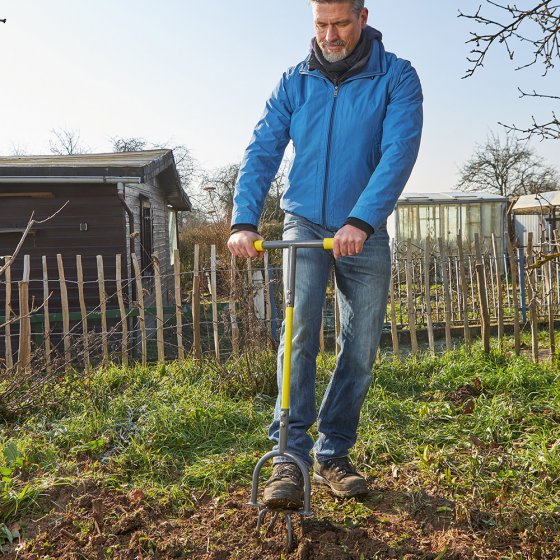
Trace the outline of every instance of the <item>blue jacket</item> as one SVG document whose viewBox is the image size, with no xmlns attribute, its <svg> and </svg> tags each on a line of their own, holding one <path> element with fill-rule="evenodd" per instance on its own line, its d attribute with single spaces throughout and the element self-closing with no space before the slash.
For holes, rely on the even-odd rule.
<svg viewBox="0 0 560 560">
<path fill-rule="evenodd" d="M 419 78 L 410 63 L 386 52 L 380 39 L 375 39 L 368 64 L 357 74 L 344 81 L 337 87 L 318 70 L 308 70 L 309 58 L 286 71 L 266 104 L 264 113 L 257 125 L 242 162 L 235 191 L 232 224 L 258 224 L 266 195 L 277 172 L 287 144 L 293 140 L 295 156 L 280 206 L 284 211 L 301 216 L 317 224 L 337 230 L 351 217 L 364 221 L 376 229 L 386 222 L 410 175 L 419 150 L 422 125 L 422 93 Z"/>
</svg>

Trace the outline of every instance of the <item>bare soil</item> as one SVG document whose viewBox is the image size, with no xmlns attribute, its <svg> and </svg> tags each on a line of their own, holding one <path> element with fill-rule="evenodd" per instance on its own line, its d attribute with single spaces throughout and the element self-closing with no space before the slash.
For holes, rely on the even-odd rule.
<svg viewBox="0 0 560 560">
<path fill-rule="evenodd" d="M 92 481 L 75 486 L 55 486 L 42 498 L 43 514 L 24 519 L 11 528 L 21 535 L 12 545 L 4 544 L 2 557 L 8 559 L 105 559 L 140 560 L 174 558 L 210 560 L 269 560 L 283 558 L 287 560 L 343 560 L 394 559 L 453 560 L 479 558 L 497 559 L 504 558 L 533 559 L 560 558 L 560 543 L 555 534 L 546 534 L 546 529 L 532 533 L 498 530 L 493 515 L 483 512 L 456 512 L 454 503 L 425 491 L 410 493 L 399 491 L 399 481 L 390 478 L 385 481 L 372 481 L 372 493 L 360 503 L 339 501 L 320 488 L 313 490 L 312 502 L 318 516 L 304 521 L 304 534 L 299 516 L 294 516 L 295 547 L 287 552 L 285 524 L 279 522 L 270 535 L 255 536 L 256 510 L 246 506 L 250 491 L 246 488 L 232 488 L 228 498 L 216 498 L 200 495 L 196 506 L 182 516 L 174 515 L 169 509 L 148 503 L 141 488 L 127 494 L 103 487 Z M 353 508 L 361 513 L 357 517 L 352 514 Z"/>
</svg>

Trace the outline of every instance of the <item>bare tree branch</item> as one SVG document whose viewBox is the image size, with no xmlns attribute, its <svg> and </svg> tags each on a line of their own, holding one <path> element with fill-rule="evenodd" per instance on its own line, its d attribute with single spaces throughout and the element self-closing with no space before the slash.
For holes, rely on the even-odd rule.
<svg viewBox="0 0 560 560">
<path fill-rule="evenodd" d="M 503 45 L 510 60 L 518 58 L 514 46 L 530 44 L 532 53 L 529 59 L 521 62 L 515 69 L 520 70 L 538 64 L 542 65 L 544 77 L 555 66 L 560 58 L 560 0 L 546 0 L 535 2 L 533 6 L 528 8 L 520 8 L 515 4 L 486 0 L 486 6 L 497 10 L 497 17 L 493 18 L 483 13 L 481 4 L 475 13 L 468 14 L 459 11 L 459 17 L 469 19 L 482 28 L 482 30 L 470 32 L 471 37 L 466 43 L 474 46 L 467 59 L 471 64 L 462 78 L 470 77 L 483 66 L 487 55 L 495 45 Z M 539 136 L 543 139 L 560 139 L 560 129 L 558 120 L 554 114 L 550 122 L 538 123 L 533 116 L 533 125 L 526 127 L 518 127 L 514 125 L 503 125 L 509 130 L 520 132 L 526 137 Z M 528 95 L 521 90 L 521 97 L 529 96 L 556 100 L 560 99 L 557 95 L 540 94 L 535 91 Z"/>
<path fill-rule="evenodd" d="M 73 130 L 61 129 L 52 129 L 51 132 L 55 138 L 49 141 L 50 149 L 51 153 L 58 155 L 73 155 L 86 153 L 88 150 L 82 147 L 80 143 L 80 133 Z"/>
<path fill-rule="evenodd" d="M 35 225 L 39 225 L 44 223 L 52 219 L 57 215 L 65 208 L 69 201 L 66 201 L 58 210 L 51 215 L 46 218 L 42 220 L 34 220 L 34 211 L 32 212 L 27 225 L 12 255 L 8 257 L 6 262 L 0 269 L 0 277 L 10 265 L 12 261 L 16 258 L 24 243 L 26 238 L 30 231 Z"/>
</svg>

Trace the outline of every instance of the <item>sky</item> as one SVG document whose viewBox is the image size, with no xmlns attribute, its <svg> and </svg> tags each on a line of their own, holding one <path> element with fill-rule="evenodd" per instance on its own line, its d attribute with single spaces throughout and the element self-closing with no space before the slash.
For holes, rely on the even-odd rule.
<svg viewBox="0 0 560 560">
<path fill-rule="evenodd" d="M 76 131 L 83 146 L 94 152 L 111 151 L 111 137 L 140 137 L 150 143 L 187 146 L 201 169 L 208 170 L 239 162 L 267 98 L 284 71 L 306 57 L 313 32 L 311 10 L 306 0 L 89 0 L 0 0 L 0 18 L 7 18 L 7 24 L 0 24 L 0 154 L 48 152 L 53 129 Z M 420 156 L 405 192 L 440 192 L 454 189 L 459 169 L 489 134 L 503 131 L 498 122 L 528 125 L 532 115 L 541 120 L 549 119 L 553 102 L 520 97 L 516 87 L 552 94 L 560 92 L 560 75 L 557 68 L 542 78 L 542 68 L 514 71 L 518 63 L 509 61 L 501 47 L 489 55 L 484 67 L 469 79 L 462 79 L 468 67 L 468 38 L 474 24 L 457 16 L 459 9 L 471 13 L 479 4 L 470 0 L 366 0 L 370 25 L 382 31 L 386 49 L 412 62 L 421 77 L 425 100 L 425 123 Z M 560 168 L 560 141 L 532 142 L 533 149 L 550 164 Z M 528 46 L 518 45 L 516 52 L 522 62 L 530 61 Z"/>
</svg>

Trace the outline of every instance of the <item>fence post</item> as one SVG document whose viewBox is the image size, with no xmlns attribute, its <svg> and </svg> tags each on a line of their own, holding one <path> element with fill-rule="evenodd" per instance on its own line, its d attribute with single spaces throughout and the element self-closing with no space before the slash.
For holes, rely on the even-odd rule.
<svg viewBox="0 0 560 560">
<path fill-rule="evenodd" d="M 394 283 L 395 275 L 393 271 L 394 267 L 392 266 L 389 295 L 390 299 L 391 330 L 392 342 L 394 355 L 397 360 L 400 360 L 400 352 L 398 336 L 398 331 L 396 321 L 396 316 L 394 287 Z M 396 264 L 398 267 L 398 261 L 399 260 L 395 259 Z"/>
<path fill-rule="evenodd" d="M 44 333 L 45 355 L 45 364 L 47 373 L 51 373 L 51 351 L 50 328 L 49 303 L 50 294 L 49 293 L 49 286 L 47 264 L 46 256 L 42 256 L 43 286 L 43 301 L 44 323 Z"/>
<path fill-rule="evenodd" d="M 17 370 L 19 374 L 23 373 L 29 369 L 31 358 L 31 338 L 29 301 L 28 296 L 29 284 L 28 280 L 29 276 L 24 274 L 24 279 L 18 283 L 19 291 L 19 311 L 20 317 L 19 322 L 20 326 L 19 339 L 18 362 Z"/>
<path fill-rule="evenodd" d="M 154 272 L 154 279 L 156 299 L 156 336 L 157 340 L 158 362 L 162 363 L 165 362 L 164 322 L 163 299 L 161 281 L 161 269 L 158 254 L 154 252 L 151 256 Z"/>
<path fill-rule="evenodd" d="M 9 263 L 4 272 L 6 280 L 6 291 L 5 314 L 5 353 L 6 367 L 10 370 L 13 366 L 13 358 L 11 334 L 11 326 L 10 322 L 12 318 L 11 293 L 12 292 L 11 275 L 11 266 Z M 11 260 L 11 255 L 4 258 Z"/>
<path fill-rule="evenodd" d="M 465 343 L 468 351 L 470 350 L 472 342 L 469 323 L 468 308 L 468 287 L 466 277 L 464 258 L 464 253 L 462 241 L 462 230 L 459 230 L 459 234 L 457 238 L 457 242 L 459 261 L 459 282 L 461 294 L 461 304 L 463 317 L 464 333 Z"/>
<path fill-rule="evenodd" d="M 412 240 L 408 238 L 407 245 L 406 276 L 407 293 L 408 299 L 408 317 L 412 353 L 415 357 L 418 352 L 418 347 L 415 322 L 416 318 L 415 302 L 412 279 Z"/>
<path fill-rule="evenodd" d="M 231 330 L 231 335 L 232 351 L 233 355 L 239 355 L 239 329 L 236 310 L 236 289 L 237 269 L 236 258 L 232 253 L 230 263 L 230 293 L 229 306 Z"/>
<path fill-rule="evenodd" d="M 425 240 L 424 255 L 424 276 L 425 292 L 426 316 L 428 335 L 428 341 L 430 352 L 435 356 L 435 346 L 433 325 L 432 316 L 431 294 L 430 275 L 430 265 L 431 261 L 430 256 L 430 240 L 428 236 Z"/>
<path fill-rule="evenodd" d="M 514 347 L 516 356 L 520 354 L 520 335 L 519 312 L 518 281 L 517 282 L 518 263 L 514 249 L 508 235 L 507 240 L 507 246 L 509 258 L 511 276 L 512 294 L 514 313 Z"/>
<path fill-rule="evenodd" d="M 477 279 L 478 291 L 480 307 L 481 327 L 484 350 L 486 353 L 490 353 L 490 322 L 487 295 L 484 271 L 484 262 L 482 258 L 479 234 L 475 232 L 475 242 L 476 262 L 475 267 Z"/>
<path fill-rule="evenodd" d="M 272 329 L 272 311 L 271 294 L 270 285 L 269 262 L 269 253 L 265 251 L 263 260 L 264 268 L 264 292 L 265 314 L 265 318 L 266 330 L 269 340 L 270 346 L 273 340 Z"/>
<path fill-rule="evenodd" d="M 64 357 L 65 365 L 69 365 L 71 361 L 71 343 L 69 333 L 69 310 L 67 290 L 63 261 L 61 254 L 57 254 L 57 260 L 61 298 L 63 321 L 63 331 Z"/>
<path fill-rule="evenodd" d="M 503 351 L 504 327 L 503 293 L 502 277 L 502 273 L 500 261 L 497 248 L 496 236 L 492 232 L 492 246 L 495 265 L 496 286 L 498 303 L 498 332 L 499 352 Z"/>
<path fill-rule="evenodd" d="M 136 286 L 136 291 L 138 300 L 137 303 L 139 311 L 139 325 L 141 333 L 141 342 L 142 364 L 146 366 L 147 360 L 147 340 L 145 318 L 144 303 L 142 281 L 141 273 L 137 257 L 135 253 L 131 253 L 131 257 L 134 271 Z"/>
<path fill-rule="evenodd" d="M 201 347 L 200 316 L 200 275 L 199 271 L 200 249 L 199 244 L 195 244 L 194 249 L 193 283 L 192 302 L 193 334 L 193 350 L 195 359 L 201 359 L 202 354 Z"/>
<path fill-rule="evenodd" d="M 87 312 L 85 303 L 84 290 L 84 285 L 82 261 L 81 255 L 76 255 L 77 281 L 79 296 L 79 301 L 81 314 L 83 339 L 84 357 L 84 363 L 86 372 L 89 372 L 90 366 L 88 331 Z"/>
<path fill-rule="evenodd" d="M 124 300 L 122 286 L 122 263 L 121 254 L 116 254 L 116 282 L 117 296 L 121 320 L 122 338 L 121 361 L 123 366 L 128 367 L 128 322 L 126 310 L 124 304 Z"/>
<path fill-rule="evenodd" d="M 103 256 L 97 254 L 98 285 L 101 316 L 101 325 L 102 329 L 101 332 L 103 356 L 103 364 L 107 365 L 109 361 L 108 334 L 107 329 L 106 304 L 106 296 L 104 274 Z"/>
<path fill-rule="evenodd" d="M 444 291 L 444 303 L 445 325 L 445 330 L 446 348 L 448 352 L 452 349 L 451 332 L 451 324 L 452 320 L 451 313 L 451 304 L 450 285 L 449 264 L 447 252 L 442 238 L 440 237 L 438 240 L 440 255 L 442 262 L 442 279 Z"/>
<path fill-rule="evenodd" d="M 219 333 L 218 315 L 217 298 L 216 273 L 217 260 L 216 251 L 216 247 L 213 243 L 211 246 L 211 286 L 212 308 L 213 334 L 215 354 L 217 362 L 220 362 Z"/>
<path fill-rule="evenodd" d="M 526 260 L 527 272 L 527 277 L 529 288 L 529 295 L 530 299 L 529 304 L 529 313 L 531 329 L 532 347 L 532 357 L 535 362 L 539 362 L 538 329 L 537 300 L 537 288 L 535 284 L 536 278 L 536 273 L 535 269 L 528 268 L 533 264 L 533 232 L 528 232 L 528 239 Z"/>
<path fill-rule="evenodd" d="M 174 253 L 174 289 L 176 312 L 177 343 L 178 349 L 177 358 L 181 361 L 185 359 L 185 354 L 184 350 L 183 337 L 182 309 L 181 292 L 181 264 L 179 251 L 175 248 Z"/>
<path fill-rule="evenodd" d="M 554 310 L 554 302 L 552 270 L 552 262 L 549 261 L 543 264 L 544 270 L 544 275 L 548 308 L 548 319 L 549 341 L 551 352 L 551 357 L 553 358 L 556 352 L 555 339 Z M 548 251 L 549 254 L 554 252 L 549 244 Z"/>
</svg>

